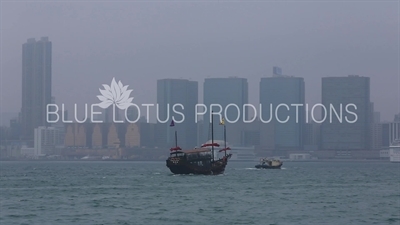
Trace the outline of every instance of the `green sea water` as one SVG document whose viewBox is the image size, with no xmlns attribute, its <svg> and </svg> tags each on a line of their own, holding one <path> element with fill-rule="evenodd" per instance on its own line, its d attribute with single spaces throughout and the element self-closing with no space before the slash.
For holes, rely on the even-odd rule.
<svg viewBox="0 0 400 225">
<path fill-rule="evenodd" d="M 188 175 L 172 175 L 163 162 L 1 162 L 0 171 L 0 225 L 35 224 L 86 224 L 174 224 L 263 224 L 330 224 L 334 225 L 345 224 L 400 224 L 400 165 L 387 162 L 285 162 L 282 170 L 259 170 L 254 168 L 255 162 L 229 162 L 225 174 L 216 176 Z"/>
</svg>

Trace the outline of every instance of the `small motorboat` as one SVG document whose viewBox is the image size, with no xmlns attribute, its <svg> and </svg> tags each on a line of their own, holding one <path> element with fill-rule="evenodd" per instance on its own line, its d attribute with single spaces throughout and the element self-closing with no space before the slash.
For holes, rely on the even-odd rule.
<svg viewBox="0 0 400 225">
<path fill-rule="evenodd" d="M 261 169 L 280 169 L 283 164 L 280 160 L 271 159 L 265 158 L 261 158 L 260 160 L 260 164 L 258 164 L 254 167 L 256 168 Z"/>
</svg>

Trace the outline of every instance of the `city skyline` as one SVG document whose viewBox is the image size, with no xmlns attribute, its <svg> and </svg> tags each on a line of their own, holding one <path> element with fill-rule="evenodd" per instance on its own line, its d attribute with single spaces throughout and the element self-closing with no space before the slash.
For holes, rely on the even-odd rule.
<svg viewBox="0 0 400 225">
<path fill-rule="evenodd" d="M 88 102 L 83 102 L 77 103 L 82 100 L 78 98 L 78 101 L 66 101 L 71 103 L 70 104 L 66 103 L 66 110 L 70 111 L 74 111 L 73 104 L 78 104 L 81 109 L 78 108 L 79 113 L 84 104 L 92 104 L 98 102 L 95 100 Z M 204 103 L 204 97 L 200 93 L 203 93 L 204 86 L 204 82 L 184 78 L 162 78 L 165 79 L 181 79 L 193 81 L 199 83 L 199 93 L 198 91 L 199 97 L 199 103 Z M 6 111 L 0 112 L 0 114 L 5 115 L 8 119 L 5 121 L 1 121 L 1 124 L 8 124 L 9 119 L 17 118 L 20 111 L 13 111 L 15 112 L 4 110 Z M 393 121 L 393 116 L 397 114 L 395 110 L 394 113 L 389 115 L 385 118 L 380 117 L 382 121 Z M 269 78 L 274 76 L 272 71 L 270 76 L 264 76 L 258 78 L 258 85 L 262 79 Z M 257 97 L 248 102 L 251 104 L 257 105 L 257 102 L 259 102 L 259 98 Z M 210 79 L 228 79 L 233 77 L 226 77 L 204 78 L 203 81 Z M 358 76 L 365 76 L 361 75 L 357 75 L 350 74 L 344 75 L 332 76 L 335 77 Z M 150 113 L 151 121 L 155 122 L 153 121 L 156 115 L 154 111 Z M 329 77 L 324 77 L 320 79 L 320 84 L 319 88 L 322 89 L 322 82 L 323 78 L 331 78 Z M 314 104 L 322 103 L 322 94 L 320 97 L 321 99 L 320 101 L 316 101 Z M 54 104 L 63 104 L 65 103 L 56 100 Z M 380 114 L 384 113 L 375 107 L 375 112 L 379 112 Z M 254 89 L 248 92 L 248 96 L 250 93 L 254 94 Z M 306 98 L 305 103 L 307 104 L 311 104 Z M 248 80 L 253 81 L 243 77 L 239 77 L 239 78 Z M 146 103 L 141 99 L 139 98 L 139 102 Z M 53 98 L 57 99 L 57 96 L 50 96 Z M 247 114 L 251 116 L 252 111 Z M 304 77 L 295 76 L 303 79 Z M 307 93 L 307 89 L 305 89 L 305 93 Z M 259 97 L 259 89 L 257 93 Z M 133 91 L 133 96 L 136 93 Z M 152 103 L 156 102 L 156 98 L 153 102 Z M 151 91 L 146 93 L 152 93 Z M 144 95 L 140 94 L 141 97 Z M 133 87 L 134 90 L 136 86 Z M 127 85 L 131 86 L 130 84 Z M 154 82 L 157 83 L 157 81 Z M 153 92 L 156 93 L 156 91 Z M 373 102 L 375 104 L 377 103 Z"/>
<path fill-rule="evenodd" d="M 61 122 L 70 123 L 74 121 L 81 123 L 91 121 L 95 123 L 102 122 L 125 122 L 134 123 L 138 120 L 152 122 L 167 123 L 170 119 L 175 117 L 180 119 L 175 119 L 177 123 L 183 122 L 188 114 L 192 121 L 204 120 L 205 115 L 207 122 L 212 109 L 214 114 L 226 119 L 227 123 L 234 123 L 239 122 L 250 123 L 256 119 L 261 120 L 265 123 L 269 123 L 274 118 L 281 123 L 286 123 L 285 118 L 295 118 L 297 124 L 300 117 L 307 123 L 312 122 L 321 123 L 327 120 L 332 121 L 333 107 L 335 111 L 345 111 L 354 115 L 358 111 L 357 106 L 355 99 L 351 94 L 357 90 L 351 90 L 349 95 L 341 96 L 342 103 L 335 101 L 332 106 L 326 103 L 320 102 L 316 104 L 310 104 L 304 101 L 304 81 L 303 77 L 285 76 L 275 76 L 261 79 L 260 84 L 259 102 L 255 104 L 248 103 L 247 79 L 234 77 L 224 78 L 213 78 L 204 80 L 209 85 L 205 87 L 206 93 L 205 102 L 198 101 L 199 97 L 192 99 L 190 108 L 183 106 L 188 102 L 183 96 L 192 95 L 198 96 L 198 82 L 189 80 L 165 78 L 157 81 L 158 85 L 163 81 L 167 81 L 196 83 L 196 87 L 189 89 L 176 88 L 170 87 L 160 92 L 160 87 L 157 91 L 158 95 L 157 105 L 153 102 L 141 104 L 135 102 L 123 103 L 132 105 L 126 108 L 120 108 L 122 103 L 112 103 L 104 109 L 101 103 L 87 103 L 83 105 L 73 104 L 72 116 L 68 117 L 68 111 L 64 110 L 67 106 L 63 103 L 54 103 L 54 96 L 48 106 L 47 118 L 51 124 Z M 348 78 L 371 78 L 357 75 L 347 75 L 349 76 L 327 77 L 321 80 L 340 78 L 344 81 Z M 370 101 L 371 119 L 377 118 L 380 122 L 380 112 L 374 111 L 374 103 Z M 269 105 L 287 108 L 289 114 L 279 112 L 278 117 L 276 109 L 270 109 Z M 134 97 L 129 94 L 132 90 L 125 91 L 121 88 L 119 93 L 114 94 L 122 94 L 131 101 Z M 338 82 L 338 88 L 348 87 L 353 88 L 344 82 Z M 364 89 L 370 94 L 370 83 Z M 357 121 L 357 115 L 352 119 L 346 119 L 346 121 Z M 293 91 L 297 91 L 296 95 L 288 94 Z M 322 111 L 328 111 L 328 115 L 324 115 Z M 154 113 L 156 118 L 150 118 Z M 169 107 L 168 113 L 164 112 Z M 113 77 L 113 82 L 117 85 Z M 121 81 L 117 82 L 122 85 Z M 239 110 L 239 114 L 235 113 Z"/>
<path fill-rule="evenodd" d="M 94 3 L 41 3 L 3 2 L 2 18 L 1 106 L 0 112 L 19 112 L 21 105 L 21 54 L 20 45 L 30 37 L 49 36 L 53 43 L 53 95 L 58 103 L 70 105 L 75 101 L 79 104 L 95 102 L 99 84 L 108 83 L 113 76 L 134 87 L 135 101 L 156 102 L 156 80 L 164 78 L 184 78 L 199 82 L 199 96 L 202 101 L 202 80 L 208 77 L 225 77 L 234 76 L 247 78 L 249 86 L 249 103 L 257 104 L 259 78 L 271 75 L 271 68 L 279 65 L 287 74 L 305 78 L 306 103 L 313 104 L 321 101 L 321 77 L 356 75 L 371 77 L 371 101 L 375 103 L 375 110 L 381 112 L 381 119 L 388 121 L 399 111 L 399 102 L 398 40 L 397 3 L 381 3 L 333 2 L 320 3 L 219 3 Z M 110 20 L 102 19 L 104 14 L 111 15 Z M 219 16 L 219 11 L 224 11 L 224 18 Z"/>
<path fill-rule="evenodd" d="M 63 114 L 67 115 L 69 110 L 70 110 L 72 114 L 75 110 L 73 106 L 69 106 L 59 102 L 54 102 L 55 97 L 53 95 L 51 98 L 51 103 L 58 105 L 59 109 L 58 113 L 60 117 L 59 119 L 60 123 L 62 119 L 62 112 L 60 111 L 61 107 L 64 107 L 68 110 Z M 5 117 L 5 121 L 1 121 L 3 122 L 3 126 L 7 126 L 9 125 L 9 121 L 13 119 L 18 119 L 18 112 L 10 113 L 6 112 L 8 113 L 3 113 L 7 116 Z M 246 78 L 231 77 L 227 77 L 225 78 L 206 78 L 203 82 L 199 82 L 199 85 L 206 82 L 206 80 L 220 80 L 222 81 L 232 79 L 241 79 L 246 81 L 247 82 Z M 150 117 L 149 121 L 153 123 L 157 122 L 156 116 L 157 117 L 155 107 L 150 107 L 149 113 Z M 112 112 L 112 107 L 110 107 L 100 113 L 102 113 L 99 117 L 95 117 L 99 119 L 94 119 L 96 120 L 101 119 L 99 120 L 104 120 L 107 116 L 106 117 L 107 112 Z M 94 103 L 84 103 L 81 105 L 77 104 L 78 115 L 79 117 L 83 116 L 84 104 L 88 104 L 89 106 Z M 347 76 L 343 76 L 329 77 L 321 78 L 321 90 L 322 88 L 322 83 L 324 79 L 334 78 L 351 77 L 365 77 L 363 76 L 353 75 L 349 75 Z M 317 106 L 313 114 L 315 118 L 315 120 L 313 119 L 314 121 L 320 119 L 321 117 L 322 119 L 320 110 Z M 139 107 L 142 112 L 141 117 L 140 115 L 141 119 L 142 120 L 146 118 L 146 112 L 147 108 L 139 105 Z M 198 83 L 196 82 L 198 81 L 192 81 L 187 79 L 179 78 L 165 78 L 159 80 L 185 80 Z M 117 111 L 116 118 L 116 120 L 119 120 L 119 118 L 124 118 L 124 112 L 122 111 Z M 397 115 L 397 113 L 395 113 L 386 120 L 380 119 L 380 117 L 379 116 L 379 120 L 383 122 L 388 122 L 393 121 L 393 116 Z M 270 78 L 276 78 L 276 76 L 274 73 L 271 77 L 266 77 L 260 78 L 260 80 L 259 84 L 261 84 L 263 80 L 266 80 Z M 248 111 L 250 112 L 246 112 L 247 117 L 253 117 L 254 115 L 252 110 Z M 256 110 L 260 110 L 259 109 L 258 105 L 260 101 L 260 98 L 257 98 L 259 102 L 255 104 L 249 103 L 257 108 Z M 308 107 L 309 113 L 310 114 L 310 108 L 314 106 L 313 105 L 309 104 L 306 100 L 304 105 L 309 105 Z M 381 112 L 380 111 L 376 111 L 374 107 L 372 107 L 373 113 L 378 113 L 380 116 Z M 208 108 L 210 106 L 208 105 L 203 101 L 198 100 L 197 103 L 202 104 L 206 104 Z M 304 78 L 302 77 L 286 76 L 301 79 L 304 81 Z M 322 101 L 315 103 L 314 105 L 322 104 Z M 112 114 L 108 116 L 108 121 L 112 118 Z M 156 100 L 155 102 L 145 103 L 146 104 L 153 104 L 157 102 Z M 199 96 L 201 92 L 200 88 L 197 93 Z M 269 116 L 263 116 L 263 118 L 269 118 Z M 220 104 L 221 102 L 216 101 L 218 102 L 212 102 L 215 103 Z M 90 120 L 90 115 L 86 118 Z M 242 121 L 242 115 L 239 120 L 240 121 Z M 235 118 L 234 116 L 229 116 L 230 119 L 232 117 Z M 199 117 L 200 120 L 203 120 L 202 117 Z M 226 104 L 222 104 L 224 108 Z M 374 102 L 370 102 L 373 104 L 374 106 Z M 73 113 L 72 115 L 70 116 L 74 117 Z M 259 94 L 258 92 L 259 96 L 260 97 L 260 92 Z M 203 88 L 204 90 L 204 86 L 203 84 Z M 236 105 L 240 105 L 242 104 L 238 104 Z M 263 110 L 264 112 L 267 110 Z M 308 121 L 312 119 L 306 120 Z M 200 95 L 199 98 L 197 99 L 200 99 Z M 259 112 L 255 112 L 258 113 L 259 115 Z M 312 117 L 309 115 L 310 118 Z M 307 92 L 307 90 L 304 91 Z M 132 108 L 129 109 L 132 110 Z M 224 112 L 221 113 L 224 114 Z M 51 114 L 50 117 L 51 119 Z"/>
</svg>

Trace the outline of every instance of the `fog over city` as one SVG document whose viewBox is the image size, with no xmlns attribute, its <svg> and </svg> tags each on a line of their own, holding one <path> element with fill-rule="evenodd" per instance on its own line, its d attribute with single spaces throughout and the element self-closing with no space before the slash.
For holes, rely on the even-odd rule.
<svg viewBox="0 0 400 225">
<path fill-rule="evenodd" d="M 399 44 L 399 3 L 395 1 L 375 2 L 296 1 L 284 2 L 220 2 L 204 1 L 110 2 L 81 1 L 67 2 L 1 2 L 1 102 L 0 113 L 17 113 L 21 110 L 22 44 L 30 38 L 48 37 L 52 44 L 52 92 L 57 104 L 64 103 L 72 112 L 74 103 L 80 105 L 98 103 L 99 88 L 104 84 L 110 84 L 113 77 L 132 89 L 133 103 L 157 103 L 157 80 L 164 78 L 183 78 L 199 82 L 199 103 L 203 98 L 203 84 L 205 78 L 234 76 L 248 79 L 249 103 L 259 105 L 259 85 L 261 77 L 271 77 L 273 65 L 281 67 L 285 75 L 304 77 L 306 103 L 313 104 L 321 102 L 321 77 L 357 75 L 370 77 L 371 97 L 375 110 L 381 112 L 381 120 L 392 121 L 394 115 L 400 111 Z"/>
<path fill-rule="evenodd" d="M 304 224 L 317 225 L 326 223 L 359 225 L 370 224 L 400 224 L 400 0 L 77 0 L 0 0 L 0 224 L 86 224 L 161 224 L 165 225 L 188 224 Z"/>
</svg>

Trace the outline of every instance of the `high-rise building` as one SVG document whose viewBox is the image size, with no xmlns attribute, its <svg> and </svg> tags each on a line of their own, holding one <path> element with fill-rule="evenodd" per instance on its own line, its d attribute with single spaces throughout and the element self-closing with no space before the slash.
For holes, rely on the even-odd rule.
<svg viewBox="0 0 400 225">
<path fill-rule="evenodd" d="M 326 109 L 327 116 L 321 127 L 321 148 L 324 150 L 366 150 L 370 149 L 371 143 L 371 124 L 372 118 L 370 98 L 370 78 L 353 75 L 345 77 L 330 77 L 322 78 L 322 103 Z M 357 107 L 348 107 L 348 110 L 357 115 L 357 116 L 347 112 L 346 108 L 349 104 L 353 104 Z M 339 117 L 338 118 L 333 109 L 338 113 Z M 332 115 L 332 121 L 329 119 Z M 323 111 L 323 117 L 325 116 Z"/>
<path fill-rule="evenodd" d="M 135 121 L 139 122 L 140 119 L 142 119 L 138 117 L 140 116 L 139 113 L 140 113 L 138 108 L 134 107 L 129 107 L 129 108 L 125 110 L 127 110 L 126 115 L 127 118 L 125 118 L 129 120 L 127 121 Z"/>
<path fill-rule="evenodd" d="M 184 79 L 162 79 L 157 81 L 157 100 L 158 108 L 157 113 L 158 119 L 158 123 L 156 127 L 156 134 L 158 146 L 162 147 L 167 146 L 173 147 L 175 144 L 175 130 L 177 133 L 178 145 L 182 148 L 194 148 L 197 144 L 197 127 L 195 119 L 195 107 L 198 102 L 198 82 Z M 184 118 L 180 115 L 174 112 L 173 106 L 176 104 L 175 110 L 184 114 Z M 175 117 L 174 126 L 170 128 L 170 124 L 173 117 Z M 179 104 L 180 104 L 184 107 L 182 108 Z"/>
<path fill-rule="evenodd" d="M 376 123 L 380 123 L 380 112 L 376 112 L 375 110 L 373 117 L 373 122 Z"/>
<path fill-rule="evenodd" d="M 315 150 L 319 149 L 320 139 L 320 124 L 316 123 L 312 122 L 314 123 L 305 123 L 304 130 L 304 136 L 303 134 L 304 142 L 304 150 L 311 150 L 311 149 Z"/>
<path fill-rule="evenodd" d="M 54 154 L 55 147 L 63 144 L 60 130 L 54 127 L 45 127 L 41 126 L 39 127 L 34 129 L 34 155 L 37 157 L 41 155 L 50 154 Z"/>
<path fill-rule="evenodd" d="M 260 85 L 260 92 L 261 116 L 264 121 L 269 121 L 274 124 L 274 136 L 275 150 L 302 150 L 303 146 L 303 132 L 305 120 L 305 87 L 304 78 L 274 74 L 274 77 L 269 77 L 261 78 Z M 291 104 L 299 104 L 298 110 Z M 289 109 L 285 106 L 277 108 L 281 104 L 288 105 Z"/>
<path fill-rule="evenodd" d="M 37 41 L 33 38 L 28 39 L 27 42 L 22 45 L 22 97 L 21 120 L 22 129 L 21 130 L 21 135 L 24 140 L 33 140 L 34 134 L 34 129 L 40 126 L 48 126 L 46 118 L 46 108 L 47 104 L 51 103 L 52 64 L 52 44 L 47 37 L 43 37 Z"/>
<path fill-rule="evenodd" d="M 382 123 L 373 123 L 372 126 L 371 148 L 373 150 L 379 150 L 382 148 L 383 138 L 382 140 L 383 134 L 383 129 L 382 131 L 383 125 Z"/>
<path fill-rule="evenodd" d="M 210 108 L 211 104 L 219 104 L 222 108 L 221 116 L 225 118 L 225 124 L 230 133 L 227 138 L 228 139 L 232 138 L 240 140 L 241 126 L 243 123 L 243 118 L 248 119 L 248 114 L 247 110 L 243 111 L 243 105 L 248 103 L 248 83 L 246 78 L 229 77 L 227 78 L 206 78 L 204 82 L 203 91 L 203 101 L 207 108 L 207 112 L 203 118 L 204 122 L 203 133 L 203 143 L 211 139 L 210 130 L 210 116 L 211 110 L 218 112 L 220 108 L 216 107 Z M 219 116 L 214 116 L 214 140 L 223 140 L 223 133 L 222 128 L 218 129 Z M 226 107 L 230 104 L 234 104 L 235 106 Z M 237 130 L 237 134 L 231 133 Z M 235 127 L 235 129 L 230 129 L 230 127 Z M 226 117 L 225 114 L 225 108 L 226 110 Z"/>
<path fill-rule="evenodd" d="M 89 142 L 88 137 L 91 133 L 87 123 L 68 123 L 66 124 L 65 125 L 65 129 L 64 142 L 66 147 L 86 147 L 91 146 L 91 143 L 87 143 Z M 92 138 L 92 136 L 90 140 L 94 139 Z"/>
</svg>

